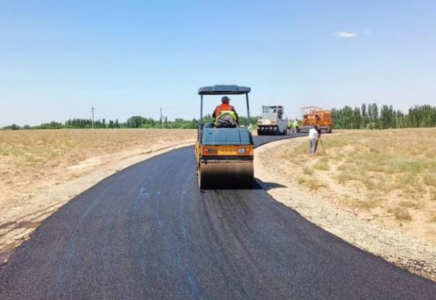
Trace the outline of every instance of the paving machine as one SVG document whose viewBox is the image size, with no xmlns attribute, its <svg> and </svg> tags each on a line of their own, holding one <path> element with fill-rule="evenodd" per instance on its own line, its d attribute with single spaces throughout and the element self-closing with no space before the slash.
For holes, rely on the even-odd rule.
<svg viewBox="0 0 436 300">
<path fill-rule="evenodd" d="M 257 133 L 259 135 L 286 135 L 287 133 L 288 119 L 284 117 L 284 110 L 283 106 L 276 105 L 274 106 L 262 106 L 262 118 L 258 120 L 257 125 L 258 126 Z"/>
<path fill-rule="evenodd" d="M 254 146 L 251 130 L 249 102 L 248 94 L 252 90 L 248 87 L 244 87 L 235 85 L 213 85 L 199 88 L 198 93 L 201 97 L 200 124 L 198 131 L 198 137 L 195 148 L 197 163 L 197 170 L 198 184 L 201 189 L 208 188 L 219 188 L 225 186 L 240 187 L 249 187 L 253 184 L 254 172 L 253 162 Z M 238 125 L 232 128 L 227 127 L 223 128 L 216 127 L 214 123 L 209 123 L 203 124 L 203 98 L 207 95 L 245 95 L 247 108 L 248 127 L 242 127 Z"/>
<path fill-rule="evenodd" d="M 302 121 L 300 126 L 298 132 L 307 132 L 316 125 L 317 125 L 319 129 L 327 133 L 332 133 L 333 123 L 331 116 L 331 110 L 323 110 L 322 108 L 313 106 L 307 106 L 301 108 L 302 117 Z"/>
</svg>

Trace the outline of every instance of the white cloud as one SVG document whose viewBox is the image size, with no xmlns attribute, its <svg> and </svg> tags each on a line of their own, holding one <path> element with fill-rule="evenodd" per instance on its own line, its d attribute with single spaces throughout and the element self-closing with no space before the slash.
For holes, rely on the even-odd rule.
<svg viewBox="0 0 436 300">
<path fill-rule="evenodd" d="M 359 36 L 355 33 L 342 31 L 340 32 L 335 32 L 335 35 L 339 37 L 339 38 L 348 39 L 356 38 Z"/>
</svg>

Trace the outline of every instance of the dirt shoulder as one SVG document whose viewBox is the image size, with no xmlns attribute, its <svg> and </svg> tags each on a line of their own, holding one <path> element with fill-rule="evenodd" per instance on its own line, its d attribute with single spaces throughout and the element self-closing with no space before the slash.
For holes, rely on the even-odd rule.
<svg viewBox="0 0 436 300">
<path fill-rule="evenodd" d="M 374 254 L 412 272 L 436 281 L 436 248 L 423 240 L 411 238 L 399 230 L 394 230 L 383 227 L 380 223 L 373 222 L 373 217 L 337 204 L 334 200 L 334 195 L 325 192 L 332 186 L 325 186 L 321 189 L 317 188 L 316 180 L 309 184 L 299 179 L 299 175 L 303 172 L 304 164 L 297 165 L 287 158 L 287 153 L 302 147 L 306 148 L 307 137 L 271 143 L 258 148 L 255 153 L 255 175 L 263 184 L 265 189 L 273 198 L 297 211 L 308 220 L 350 243 L 364 250 Z M 311 192 L 311 185 L 315 185 Z"/>
<path fill-rule="evenodd" d="M 196 130 L 140 130 L 75 130 L 0 132 L 0 185 L 2 192 L 0 200 L 0 263 L 5 262 L 14 249 L 30 237 L 31 233 L 49 216 L 70 200 L 107 177 L 123 169 L 152 157 L 175 149 L 193 144 L 196 136 Z"/>
</svg>

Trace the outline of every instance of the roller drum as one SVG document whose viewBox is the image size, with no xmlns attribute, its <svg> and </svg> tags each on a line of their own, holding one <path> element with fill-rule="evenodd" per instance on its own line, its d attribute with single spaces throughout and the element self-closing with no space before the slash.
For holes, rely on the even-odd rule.
<svg viewBox="0 0 436 300">
<path fill-rule="evenodd" d="M 199 176 L 198 176 L 200 188 L 240 188 L 242 187 L 247 188 L 251 187 L 253 183 L 254 173 L 253 160 L 214 160 L 212 161 L 204 161 L 200 163 Z"/>
</svg>

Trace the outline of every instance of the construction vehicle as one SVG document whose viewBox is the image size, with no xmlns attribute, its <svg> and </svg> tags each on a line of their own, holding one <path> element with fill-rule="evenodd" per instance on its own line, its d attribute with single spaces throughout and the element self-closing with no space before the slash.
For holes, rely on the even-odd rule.
<svg viewBox="0 0 436 300">
<path fill-rule="evenodd" d="M 322 108 L 313 106 L 307 106 L 301 108 L 302 118 L 302 122 L 299 128 L 298 132 L 307 132 L 316 125 L 318 126 L 318 129 L 327 133 L 332 133 L 333 123 L 331 116 L 331 110 L 323 110 Z"/>
<path fill-rule="evenodd" d="M 201 189 L 210 188 L 220 188 L 226 186 L 236 187 L 238 188 L 245 187 L 249 188 L 253 184 L 254 172 L 253 162 L 254 146 L 251 130 L 249 103 L 248 93 L 252 90 L 248 87 L 244 87 L 235 85 L 213 85 L 199 88 L 198 93 L 201 97 L 200 124 L 195 149 L 197 165 L 197 172 L 198 184 Z M 232 128 L 227 127 L 223 128 L 216 127 L 214 123 L 209 123 L 203 124 L 203 99 L 205 95 L 245 95 L 247 110 L 248 127 L 243 127 L 238 125 Z"/>
<path fill-rule="evenodd" d="M 283 106 L 276 105 L 274 106 L 262 106 L 262 118 L 258 120 L 257 125 L 258 126 L 257 133 L 259 135 L 286 135 L 287 133 L 288 119 L 284 117 L 284 110 Z"/>
</svg>

